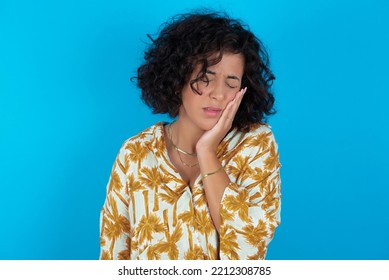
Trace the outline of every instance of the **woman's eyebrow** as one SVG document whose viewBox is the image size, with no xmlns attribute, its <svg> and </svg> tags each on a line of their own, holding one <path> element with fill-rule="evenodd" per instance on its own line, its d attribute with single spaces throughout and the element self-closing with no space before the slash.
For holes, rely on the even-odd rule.
<svg viewBox="0 0 389 280">
<path fill-rule="evenodd" d="M 228 75 L 227 78 L 228 79 L 232 79 L 240 81 L 240 79 L 236 76 L 232 75 Z"/>
<path fill-rule="evenodd" d="M 230 79 L 232 79 L 240 81 L 240 80 L 237 76 L 233 75 L 229 75 L 225 78 Z M 216 72 L 212 71 L 207 69 L 206 72 L 207 74 L 216 75 Z"/>
</svg>

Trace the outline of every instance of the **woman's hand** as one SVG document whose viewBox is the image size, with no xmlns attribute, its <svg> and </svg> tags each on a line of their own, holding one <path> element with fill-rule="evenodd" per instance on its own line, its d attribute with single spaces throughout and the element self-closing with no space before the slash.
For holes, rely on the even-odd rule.
<svg viewBox="0 0 389 280">
<path fill-rule="evenodd" d="M 247 87 L 237 92 L 234 99 L 229 102 L 226 107 L 223 111 L 219 119 L 213 128 L 203 134 L 199 140 L 196 145 L 196 150 L 198 154 L 202 152 L 214 152 L 216 153 L 218 145 L 232 127 L 232 123 L 243 97 L 243 96 L 247 89 Z"/>
</svg>

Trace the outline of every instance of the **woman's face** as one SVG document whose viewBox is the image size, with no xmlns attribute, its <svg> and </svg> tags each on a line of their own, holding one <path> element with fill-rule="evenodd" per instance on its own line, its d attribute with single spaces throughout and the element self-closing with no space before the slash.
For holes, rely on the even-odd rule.
<svg viewBox="0 0 389 280">
<path fill-rule="evenodd" d="M 207 75 L 209 82 L 200 81 L 193 85 L 202 95 L 195 94 L 190 85 L 190 81 L 196 78 L 202 66 L 198 65 L 194 70 L 189 80 L 182 89 L 182 104 L 179 110 L 179 120 L 189 122 L 202 130 L 210 130 L 216 124 L 227 104 L 234 98 L 236 94 L 241 88 L 241 84 L 244 68 L 244 58 L 242 54 L 224 53 L 222 59 L 219 63 L 207 68 Z"/>
</svg>

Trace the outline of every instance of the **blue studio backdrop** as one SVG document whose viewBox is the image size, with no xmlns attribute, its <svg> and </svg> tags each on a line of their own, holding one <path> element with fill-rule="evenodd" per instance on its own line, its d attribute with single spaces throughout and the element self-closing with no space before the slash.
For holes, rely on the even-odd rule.
<svg viewBox="0 0 389 280">
<path fill-rule="evenodd" d="M 388 66 L 389 62 L 389 1 L 350 1 L 288 1 L 284 0 L 266 1 L 125 1 L 45 1 L 1 0 L 0 5 L 0 209 L 0 259 L 97 259 L 99 254 L 99 213 L 105 198 L 106 186 L 114 159 L 123 141 L 158 121 L 168 121 L 167 116 L 155 115 L 139 100 L 139 91 L 130 80 L 143 58 L 143 52 L 148 42 L 147 33 L 156 34 L 160 25 L 172 16 L 196 8 L 205 7 L 224 11 L 248 24 L 269 50 L 272 68 L 277 78 L 274 85 L 278 113 L 269 119 L 279 145 L 282 168 L 282 221 L 268 250 L 268 259 L 389 259 L 389 215 L 388 150 L 389 136 L 387 107 L 389 100 Z"/>
</svg>

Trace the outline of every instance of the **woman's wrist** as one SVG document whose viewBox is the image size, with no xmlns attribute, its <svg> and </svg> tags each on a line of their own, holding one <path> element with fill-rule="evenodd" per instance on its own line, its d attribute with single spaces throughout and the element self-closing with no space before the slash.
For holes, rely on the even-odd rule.
<svg viewBox="0 0 389 280">
<path fill-rule="evenodd" d="M 200 165 L 200 169 L 202 167 L 204 168 L 206 172 L 210 172 L 214 170 L 215 170 L 221 166 L 221 163 L 218 157 L 216 152 L 211 150 L 202 149 L 200 150 L 196 150 L 197 156 L 198 161 Z"/>
<path fill-rule="evenodd" d="M 213 175 L 217 173 L 223 169 L 223 166 L 221 166 L 215 170 L 211 172 L 205 173 L 201 175 L 203 181 L 206 177 Z"/>
<path fill-rule="evenodd" d="M 196 152 L 198 156 L 202 156 L 207 157 L 205 156 L 215 155 L 216 157 L 216 152 L 217 148 L 214 149 L 212 148 L 200 145 L 196 145 Z"/>
</svg>

